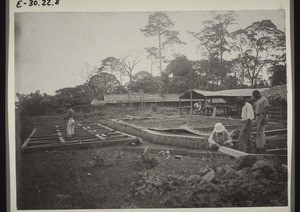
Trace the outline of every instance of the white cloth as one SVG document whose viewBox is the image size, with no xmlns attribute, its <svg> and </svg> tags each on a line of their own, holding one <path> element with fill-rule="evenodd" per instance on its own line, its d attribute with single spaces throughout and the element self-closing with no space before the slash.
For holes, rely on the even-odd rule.
<svg viewBox="0 0 300 212">
<path fill-rule="evenodd" d="M 254 119 L 254 113 L 252 105 L 250 103 L 246 102 L 242 109 L 241 117 L 243 121 L 245 121 L 249 119 L 252 120 Z"/>
<path fill-rule="evenodd" d="M 194 104 L 194 108 L 198 109 L 199 111 L 201 108 L 201 104 L 197 102 Z"/>
<path fill-rule="evenodd" d="M 212 118 L 216 117 L 216 112 L 217 108 L 215 107 L 213 107 L 213 111 L 212 112 L 211 117 L 214 117 Z"/>
<path fill-rule="evenodd" d="M 75 120 L 73 118 L 69 118 L 67 124 L 67 135 L 69 136 L 73 136 L 74 134 Z"/>
</svg>

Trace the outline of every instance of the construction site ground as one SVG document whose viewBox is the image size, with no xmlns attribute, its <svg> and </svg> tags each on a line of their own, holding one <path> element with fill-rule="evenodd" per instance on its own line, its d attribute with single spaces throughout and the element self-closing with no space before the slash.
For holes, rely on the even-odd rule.
<svg viewBox="0 0 300 212">
<path fill-rule="evenodd" d="M 33 128 L 53 125 L 63 122 L 62 116 L 54 115 L 29 118 L 27 124 L 23 125 L 22 135 L 17 123 L 16 159 L 17 187 L 17 209 L 80 209 L 113 208 L 156 208 L 195 207 L 230 207 L 273 206 L 286 206 L 288 201 L 287 186 L 287 170 L 281 166 L 272 167 L 271 171 L 258 174 L 256 169 L 252 169 L 248 167 L 241 167 L 237 169 L 231 168 L 240 161 L 227 157 L 195 157 L 170 155 L 165 152 L 152 154 L 130 151 L 124 151 L 124 147 L 112 147 L 81 149 L 41 151 L 25 154 L 21 154 L 20 147 L 26 134 L 28 135 Z M 176 128 L 185 124 L 191 127 L 203 127 L 212 126 L 217 122 L 221 122 L 225 125 L 240 124 L 240 121 L 196 116 L 178 116 L 179 112 L 176 108 L 161 108 L 157 111 L 152 111 L 152 109 L 136 110 L 128 108 L 109 108 L 94 112 L 77 114 L 77 123 L 93 123 L 112 118 L 122 119 L 140 126 L 163 128 Z M 169 148 L 165 146 L 154 144 L 145 140 L 142 147 L 157 148 Z M 285 127 L 282 123 L 273 122 L 275 128 Z M 181 147 L 172 147 L 176 150 Z"/>
</svg>

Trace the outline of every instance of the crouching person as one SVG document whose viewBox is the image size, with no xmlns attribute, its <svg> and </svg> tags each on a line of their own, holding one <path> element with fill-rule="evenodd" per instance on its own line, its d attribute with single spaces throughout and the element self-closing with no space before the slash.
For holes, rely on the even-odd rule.
<svg viewBox="0 0 300 212">
<path fill-rule="evenodd" d="M 209 145 L 209 149 L 214 150 L 218 150 L 220 146 L 233 147 L 233 145 L 232 140 L 228 132 L 222 124 L 223 123 L 216 123 L 214 129 L 211 134 L 208 140 Z"/>
</svg>

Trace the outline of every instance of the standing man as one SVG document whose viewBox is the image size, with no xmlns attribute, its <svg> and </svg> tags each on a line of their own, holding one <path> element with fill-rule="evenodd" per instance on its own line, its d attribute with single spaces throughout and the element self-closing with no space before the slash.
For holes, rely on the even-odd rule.
<svg viewBox="0 0 300 212">
<path fill-rule="evenodd" d="M 252 123 L 251 123 L 254 118 L 254 113 L 252 105 L 245 100 L 242 96 L 240 96 L 236 98 L 236 103 L 239 108 L 242 108 L 241 116 L 242 122 L 242 129 L 240 132 L 238 139 L 238 148 L 240 151 L 247 152 L 251 152 L 251 133 Z"/>
<path fill-rule="evenodd" d="M 75 112 L 71 107 L 70 105 L 66 105 L 70 108 L 67 111 L 67 116 L 64 118 L 66 118 L 67 126 L 66 130 L 67 132 L 67 136 L 73 137 L 74 135 L 75 119 Z"/>
<path fill-rule="evenodd" d="M 266 142 L 265 129 L 268 119 L 267 115 L 268 113 L 269 105 L 269 101 L 265 96 L 264 98 L 258 90 L 254 90 L 252 94 L 254 98 L 256 107 L 255 112 L 257 128 L 257 153 L 264 153 L 265 151 Z"/>
</svg>

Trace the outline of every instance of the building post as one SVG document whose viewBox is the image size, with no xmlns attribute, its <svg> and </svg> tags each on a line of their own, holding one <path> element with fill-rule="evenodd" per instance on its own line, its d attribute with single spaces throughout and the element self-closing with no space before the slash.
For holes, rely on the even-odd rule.
<svg viewBox="0 0 300 212">
<path fill-rule="evenodd" d="M 190 93 L 191 107 L 191 116 L 193 113 L 193 98 L 192 91 L 193 93 L 192 89 Z"/>
<path fill-rule="evenodd" d="M 181 98 L 179 98 L 179 104 L 180 116 L 182 114 L 181 105 Z"/>
</svg>

